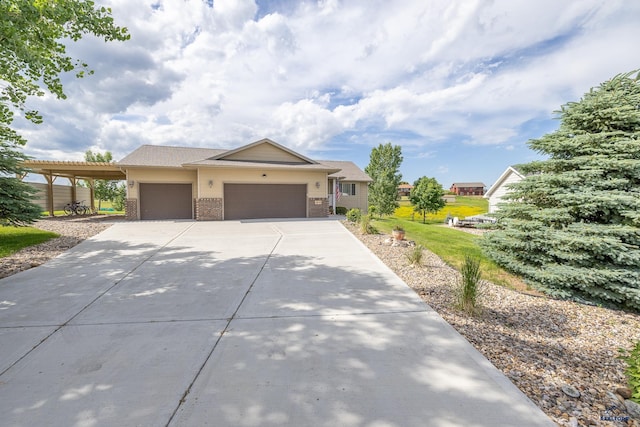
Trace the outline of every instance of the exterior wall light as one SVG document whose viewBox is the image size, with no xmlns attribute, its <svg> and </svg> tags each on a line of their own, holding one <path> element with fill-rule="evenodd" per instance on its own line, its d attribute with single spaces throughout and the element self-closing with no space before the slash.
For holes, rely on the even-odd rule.
<svg viewBox="0 0 640 427">
<path fill-rule="evenodd" d="M 208 182 L 209 189 L 210 188 L 214 187 L 213 186 L 213 181 L 211 178 Z"/>
<path fill-rule="evenodd" d="M 131 188 L 133 188 L 135 183 L 133 180 L 129 180 L 131 181 L 128 181 L 128 186 Z"/>
<path fill-rule="evenodd" d="M 315 186 L 318 190 L 320 187 L 320 182 L 318 181 L 315 182 Z"/>
</svg>

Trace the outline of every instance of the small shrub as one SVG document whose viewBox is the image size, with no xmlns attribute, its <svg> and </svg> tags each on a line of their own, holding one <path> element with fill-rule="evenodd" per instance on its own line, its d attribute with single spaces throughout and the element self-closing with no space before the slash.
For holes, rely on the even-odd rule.
<svg viewBox="0 0 640 427">
<path fill-rule="evenodd" d="M 473 314 L 479 309 L 478 304 L 478 298 L 480 294 L 480 285 L 481 275 L 480 262 L 476 259 L 466 254 L 461 270 L 461 277 L 458 282 L 456 293 L 456 304 L 458 308 L 467 313 Z"/>
<path fill-rule="evenodd" d="M 625 361 L 628 367 L 624 371 L 627 378 L 629 387 L 632 392 L 631 399 L 637 403 L 640 403 L 640 341 L 638 341 L 630 352 L 623 349 L 618 350 L 622 353 L 621 359 Z"/>
<path fill-rule="evenodd" d="M 337 215 L 346 215 L 347 211 L 347 208 L 342 206 L 337 206 L 339 207 L 336 207 L 335 211 Z"/>
<path fill-rule="evenodd" d="M 361 217 L 360 226 L 360 230 L 362 234 L 373 234 L 377 233 L 377 230 L 373 226 L 371 223 L 371 217 L 369 214 Z"/>
<path fill-rule="evenodd" d="M 423 265 L 422 264 L 423 252 L 424 248 L 422 245 L 418 244 L 411 249 L 407 255 L 407 259 L 409 260 L 410 265 L 419 266 Z"/>
<path fill-rule="evenodd" d="M 360 209 L 354 208 L 349 210 L 346 214 L 346 218 L 351 222 L 355 223 L 360 222 L 361 217 L 361 213 Z"/>
</svg>

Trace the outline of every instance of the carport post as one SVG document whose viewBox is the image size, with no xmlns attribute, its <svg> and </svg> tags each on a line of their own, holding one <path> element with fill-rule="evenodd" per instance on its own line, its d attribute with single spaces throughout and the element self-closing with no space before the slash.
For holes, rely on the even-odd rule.
<svg viewBox="0 0 640 427">
<path fill-rule="evenodd" d="M 55 179 L 55 178 L 51 172 L 47 173 L 49 174 L 43 174 L 46 180 L 48 185 L 47 194 L 47 204 L 49 212 L 49 217 L 54 217 L 54 206 L 53 183 Z"/>
<path fill-rule="evenodd" d="M 90 191 L 90 208 L 92 213 L 96 213 L 95 204 L 94 184 L 95 182 L 93 178 L 85 180 L 88 182 Z"/>
<path fill-rule="evenodd" d="M 76 187 L 77 181 L 75 176 L 73 176 L 68 178 L 71 184 L 71 201 L 72 203 L 76 202 L 77 194 Z"/>
</svg>

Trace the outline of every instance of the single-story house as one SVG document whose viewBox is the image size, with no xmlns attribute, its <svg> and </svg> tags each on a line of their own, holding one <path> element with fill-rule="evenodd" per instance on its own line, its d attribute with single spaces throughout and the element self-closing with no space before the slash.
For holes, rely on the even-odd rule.
<svg viewBox="0 0 640 427">
<path fill-rule="evenodd" d="M 406 196 L 410 196 L 410 193 L 413 188 L 413 185 L 409 184 L 399 184 L 398 187 L 398 195 L 399 197 Z"/>
<path fill-rule="evenodd" d="M 129 220 L 148 219 L 182 219 L 215 220 L 270 218 L 307 218 L 328 216 L 331 207 L 338 205 L 367 211 L 368 183 L 372 180 L 351 161 L 315 161 L 268 139 L 264 139 L 232 150 L 200 148 L 143 145 L 116 163 L 126 174 L 127 187 L 126 216 Z"/>
<path fill-rule="evenodd" d="M 335 207 L 344 207 L 348 209 L 356 208 L 361 210 L 365 215 L 368 211 L 368 189 L 369 183 L 373 181 L 367 174 L 351 161 L 341 161 L 321 160 L 320 163 L 340 170 L 328 176 L 329 181 L 327 187 L 331 189 L 328 198 L 330 211 L 335 211 Z"/>
<path fill-rule="evenodd" d="M 503 203 L 503 198 L 509 191 L 508 184 L 509 184 L 521 181 L 525 176 L 515 168 L 511 166 L 509 166 L 489 189 L 484 196 L 485 198 L 489 199 L 489 213 L 495 213 L 498 209 L 498 204 Z"/>
<path fill-rule="evenodd" d="M 485 187 L 484 183 L 478 182 L 463 183 L 453 183 L 449 190 L 456 195 L 467 196 L 480 196 L 484 195 L 485 191 Z"/>
</svg>

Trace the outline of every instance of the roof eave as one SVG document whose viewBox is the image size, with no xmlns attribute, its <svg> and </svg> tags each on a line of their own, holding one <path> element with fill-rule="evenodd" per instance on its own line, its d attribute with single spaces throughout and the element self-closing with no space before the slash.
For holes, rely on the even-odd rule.
<svg viewBox="0 0 640 427">
<path fill-rule="evenodd" d="M 218 168 L 225 169 L 230 169 L 234 168 L 243 169 L 276 170 L 298 171 L 313 172 L 324 172 L 328 174 L 338 173 L 341 169 L 329 168 L 321 168 L 315 167 L 309 168 L 305 168 L 305 165 L 281 165 L 265 163 L 266 164 L 254 164 L 250 165 L 244 164 L 241 165 L 237 163 L 233 164 L 214 164 L 216 165 L 197 163 L 186 163 L 182 165 L 182 167 L 191 169 L 204 168 L 214 169 Z"/>
<path fill-rule="evenodd" d="M 509 166 L 501 175 L 496 181 L 487 191 L 484 196 L 484 198 L 490 198 L 496 190 L 496 189 L 500 187 L 509 175 L 510 173 L 514 173 L 521 178 L 525 178 L 521 173 L 511 166 Z"/>
</svg>

